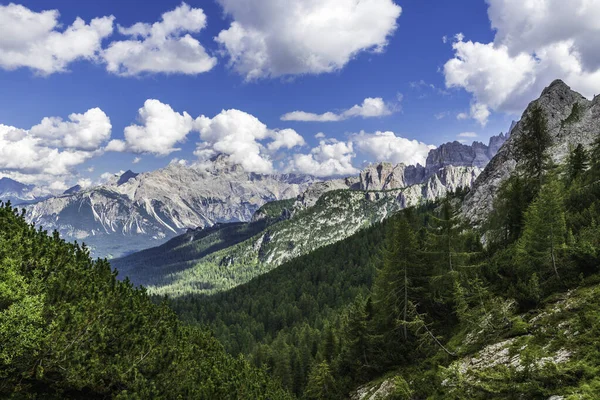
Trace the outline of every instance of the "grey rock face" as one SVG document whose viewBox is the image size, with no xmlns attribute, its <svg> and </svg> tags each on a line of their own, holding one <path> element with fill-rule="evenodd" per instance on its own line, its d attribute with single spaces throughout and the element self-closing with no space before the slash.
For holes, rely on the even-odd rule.
<svg viewBox="0 0 600 400">
<path fill-rule="evenodd" d="M 498 151 L 503 144 L 507 139 L 508 135 L 501 133 L 499 135 L 491 137 L 488 146 L 480 142 L 475 142 L 471 145 L 466 145 L 456 141 L 444 144 L 435 149 L 430 151 L 427 158 L 426 166 L 430 168 L 436 166 L 444 166 L 448 165 L 459 166 L 475 166 L 481 168 L 485 167 Z"/>
<path fill-rule="evenodd" d="M 249 221 L 256 210 L 266 202 L 296 197 L 316 180 L 310 177 L 294 175 L 262 175 L 245 172 L 241 167 L 228 163 L 224 158 L 218 158 L 211 167 L 171 165 L 163 169 L 138 175 L 131 173 L 127 177 L 108 184 L 67 195 L 59 196 L 26 207 L 26 218 L 48 230 L 57 229 L 66 240 L 79 240 L 91 245 L 94 255 L 100 256 L 119 255 L 151 246 L 147 239 L 154 239 L 156 245 L 171 237 L 185 232 L 187 228 L 206 227 L 219 222 Z"/>
<path fill-rule="evenodd" d="M 514 141 L 522 134 L 524 120 L 535 106 L 540 106 L 548 121 L 548 129 L 554 142 L 550 150 L 550 154 L 555 162 L 562 162 L 568 154 L 569 148 L 580 143 L 588 147 L 600 133 L 600 96 L 591 101 L 574 91 L 561 80 L 556 80 L 542 92 L 541 97 L 529 104 L 522 116 L 521 120 L 514 125 L 507 140 L 476 180 L 471 191 L 463 204 L 462 213 L 475 224 L 481 223 L 489 214 L 492 208 L 498 188 L 503 181 L 509 177 L 516 167 L 516 162 L 513 156 Z M 569 119 L 577 102 L 579 109 L 579 115 Z"/>
</svg>

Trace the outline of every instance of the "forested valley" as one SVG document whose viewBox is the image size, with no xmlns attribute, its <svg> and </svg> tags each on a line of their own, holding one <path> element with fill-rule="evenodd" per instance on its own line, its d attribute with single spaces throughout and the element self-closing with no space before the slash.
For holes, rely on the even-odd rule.
<svg viewBox="0 0 600 400">
<path fill-rule="evenodd" d="M 406 210 L 343 241 L 294 260 L 238 288 L 209 297 L 193 296 L 172 301 L 172 306 L 185 321 L 209 326 L 230 353 L 247 355 L 256 366 L 264 366 L 296 396 L 308 399 L 342 399 L 362 384 L 385 377 L 392 383 L 385 395 L 399 399 L 547 398 L 558 393 L 579 398 L 594 398 L 600 390 L 600 355 L 596 346 L 600 319 L 598 311 L 600 223 L 600 138 L 588 152 L 582 145 L 572 148 L 565 164 L 553 164 L 548 149 L 552 144 L 541 109 L 534 109 L 527 123 L 526 132 L 516 144 L 517 172 L 504 182 L 486 226 L 472 227 L 459 217 L 458 209 L 465 193 L 456 193 L 439 202 Z M 494 343 L 507 343 L 507 350 L 517 361 L 510 365 L 497 364 L 477 371 L 458 367 L 459 361 Z M 574 298 L 578 306 L 566 313 L 542 311 L 554 304 Z M 538 362 L 552 359 L 552 353 L 570 354 L 569 361 L 560 363 Z"/>
<path fill-rule="evenodd" d="M 565 163 L 554 164 L 548 150 L 552 144 L 543 112 L 538 107 L 530 113 L 514 145 L 515 173 L 502 184 L 489 219 L 481 226 L 473 226 L 461 217 L 460 208 L 466 193 L 459 191 L 441 200 L 409 208 L 346 239 L 293 260 L 232 290 L 209 296 L 190 296 L 177 298 L 149 297 L 143 288 L 135 288 L 128 280 L 119 281 L 107 260 L 91 260 L 85 246 L 70 243 L 24 222 L 23 216 L 6 203 L 0 210 L 0 396 L 14 399 L 69 398 L 329 399 L 362 398 L 374 391 L 390 399 L 546 399 L 554 395 L 566 399 L 594 399 L 600 391 L 600 356 L 597 339 L 600 335 L 600 137 L 589 150 L 581 145 L 572 148 Z"/>
</svg>

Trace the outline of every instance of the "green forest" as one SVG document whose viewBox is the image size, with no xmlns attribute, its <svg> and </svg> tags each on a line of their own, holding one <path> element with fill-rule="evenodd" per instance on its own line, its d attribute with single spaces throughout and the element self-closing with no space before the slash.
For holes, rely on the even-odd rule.
<svg viewBox="0 0 600 400">
<path fill-rule="evenodd" d="M 264 370 L 251 366 L 246 360 L 228 355 L 221 344 L 207 330 L 182 324 L 166 304 L 155 305 L 143 289 L 135 289 L 128 281 L 120 282 L 106 260 L 92 261 L 85 246 L 67 243 L 58 236 L 26 224 L 23 217 L 7 203 L 0 208 L 0 398 L 19 399 L 230 399 L 253 398 L 260 399 L 291 398 Z"/>
<path fill-rule="evenodd" d="M 537 107 L 528 116 L 522 133 L 514 142 L 515 173 L 501 185 L 488 222 L 482 226 L 471 226 L 459 216 L 465 192 L 455 193 L 437 202 L 407 209 L 348 238 L 287 262 L 273 270 L 231 290 L 213 295 L 191 295 L 174 299 L 149 296 L 143 288 L 136 288 L 127 280 L 121 282 L 107 260 L 91 260 L 87 249 L 31 226 L 7 203 L 0 210 L 0 397 L 19 399 L 53 398 L 184 399 L 346 399 L 362 385 L 376 386 L 389 381 L 386 397 L 392 399 L 546 399 L 556 394 L 570 400 L 599 398 L 600 383 L 600 137 L 589 150 L 580 145 L 571 149 L 565 163 L 555 164 L 549 152 L 552 142 L 543 112 Z"/>
<path fill-rule="evenodd" d="M 291 261 L 273 271 L 232 290 L 212 296 L 191 296 L 173 301 L 172 306 L 185 321 L 209 326 L 231 354 L 244 354 L 257 366 L 264 366 L 300 399 L 342 399 L 362 384 L 390 376 L 395 388 L 388 398 L 409 399 L 467 399 L 512 398 L 545 399 L 555 394 L 592 399 L 600 392 L 600 356 L 597 345 L 600 332 L 599 294 L 600 202 L 600 138 L 589 151 L 580 145 L 572 149 L 565 164 L 553 164 L 548 150 L 552 144 L 542 111 L 534 108 L 515 147 L 516 171 L 502 186 L 486 226 L 472 228 L 459 218 L 458 208 L 465 193 L 458 193 L 439 202 L 406 210 L 347 239 Z M 507 350 L 521 358 L 522 365 L 499 365 L 480 371 L 456 371 L 457 362 L 491 344 L 504 341 L 512 346 Z M 580 303 L 576 309 L 557 312 L 551 307 L 568 297 Z M 566 363 L 547 363 L 557 351 L 572 355 Z"/>
</svg>

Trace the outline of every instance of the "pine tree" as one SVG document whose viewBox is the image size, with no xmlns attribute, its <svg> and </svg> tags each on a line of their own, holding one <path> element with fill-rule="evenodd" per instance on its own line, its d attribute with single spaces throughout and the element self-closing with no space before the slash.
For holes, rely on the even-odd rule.
<svg viewBox="0 0 600 400">
<path fill-rule="evenodd" d="M 338 398 L 339 395 L 336 382 L 331 372 L 329 365 L 326 361 L 321 362 L 321 363 L 314 365 L 310 372 L 305 393 L 306 398 L 312 400 L 332 400 Z"/>
<path fill-rule="evenodd" d="M 503 182 L 498 190 L 498 194 L 494 202 L 493 210 L 489 222 L 490 229 L 489 230 L 490 238 L 493 242 L 500 243 L 505 246 L 515 242 L 521 235 L 525 211 L 533 199 L 533 194 L 522 176 L 515 174 Z"/>
<path fill-rule="evenodd" d="M 525 215 L 525 226 L 523 234 L 518 244 L 518 253 L 520 261 L 527 268 L 526 272 L 532 273 L 538 270 L 550 269 L 559 281 L 560 277 L 558 266 L 558 255 L 565 245 L 567 232 L 565 218 L 565 213 L 562 195 L 563 190 L 558 179 L 554 179 L 542 187 L 537 199 L 530 206 Z"/>
<path fill-rule="evenodd" d="M 569 155 L 567 161 L 567 179 L 569 183 L 573 182 L 576 179 L 588 168 L 589 162 L 589 156 L 587 152 L 580 142 L 575 148 L 570 149 Z"/>
<path fill-rule="evenodd" d="M 411 279 L 418 264 L 418 246 L 415 234 L 405 217 L 394 220 L 386 239 L 386 245 L 384 250 L 383 267 L 378 273 L 373 290 L 376 301 L 379 318 L 383 330 L 393 331 L 400 325 L 404 341 L 408 340 L 408 333 L 406 323 L 408 321 L 409 293 L 411 289 Z"/>
<path fill-rule="evenodd" d="M 534 179 L 536 193 L 542 185 L 545 172 L 550 168 L 551 160 L 548 154 L 548 150 L 552 143 L 552 138 L 549 133 L 547 120 L 541 107 L 537 104 L 525 119 L 522 131 L 520 135 L 516 137 L 514 149 L 518 167 L 523 176 Z"/>
</svg>

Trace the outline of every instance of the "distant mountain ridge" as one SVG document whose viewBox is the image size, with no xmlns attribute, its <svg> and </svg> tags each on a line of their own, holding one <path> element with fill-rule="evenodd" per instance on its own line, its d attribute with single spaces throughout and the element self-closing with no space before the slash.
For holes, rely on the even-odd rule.
<svg viewBox="0 0 600 400">
<path fill-rule="evenodd" d="M 57 229 L 65 239 L 82 241 L 91 246 L 94 255 L 103 256 L 120 255 L 152 246 L 152 240 L 157 244 L 184 232 L 191 227 L 206 227 L 221 222 L 248 221 L 259 207 L 269 201 L 295 197 L 307 188 L 310 183 L 315 182 L 315 178 L 291 174 L 263 175 L 245 172 L 241 167 L 231 164 L 225 156 L 214 158 L 212 167 L 173 164 L 156 171 L 138 174 L 128 171 L 103 185 L 81 190 L 74 193 L 54 197 L 26 207 L 26 219 L 49 230 Z"/>
<path fill-rule="evenodd" d="M 13 205 L 26 204 L 42 200 L 48 197 L 50 194 L 37 190 L 35 185 L 24 184 L 7 177 L 2 177 L 0 180 L 0 200 L 5 202 L 10 201 Z"/>
</svg>

